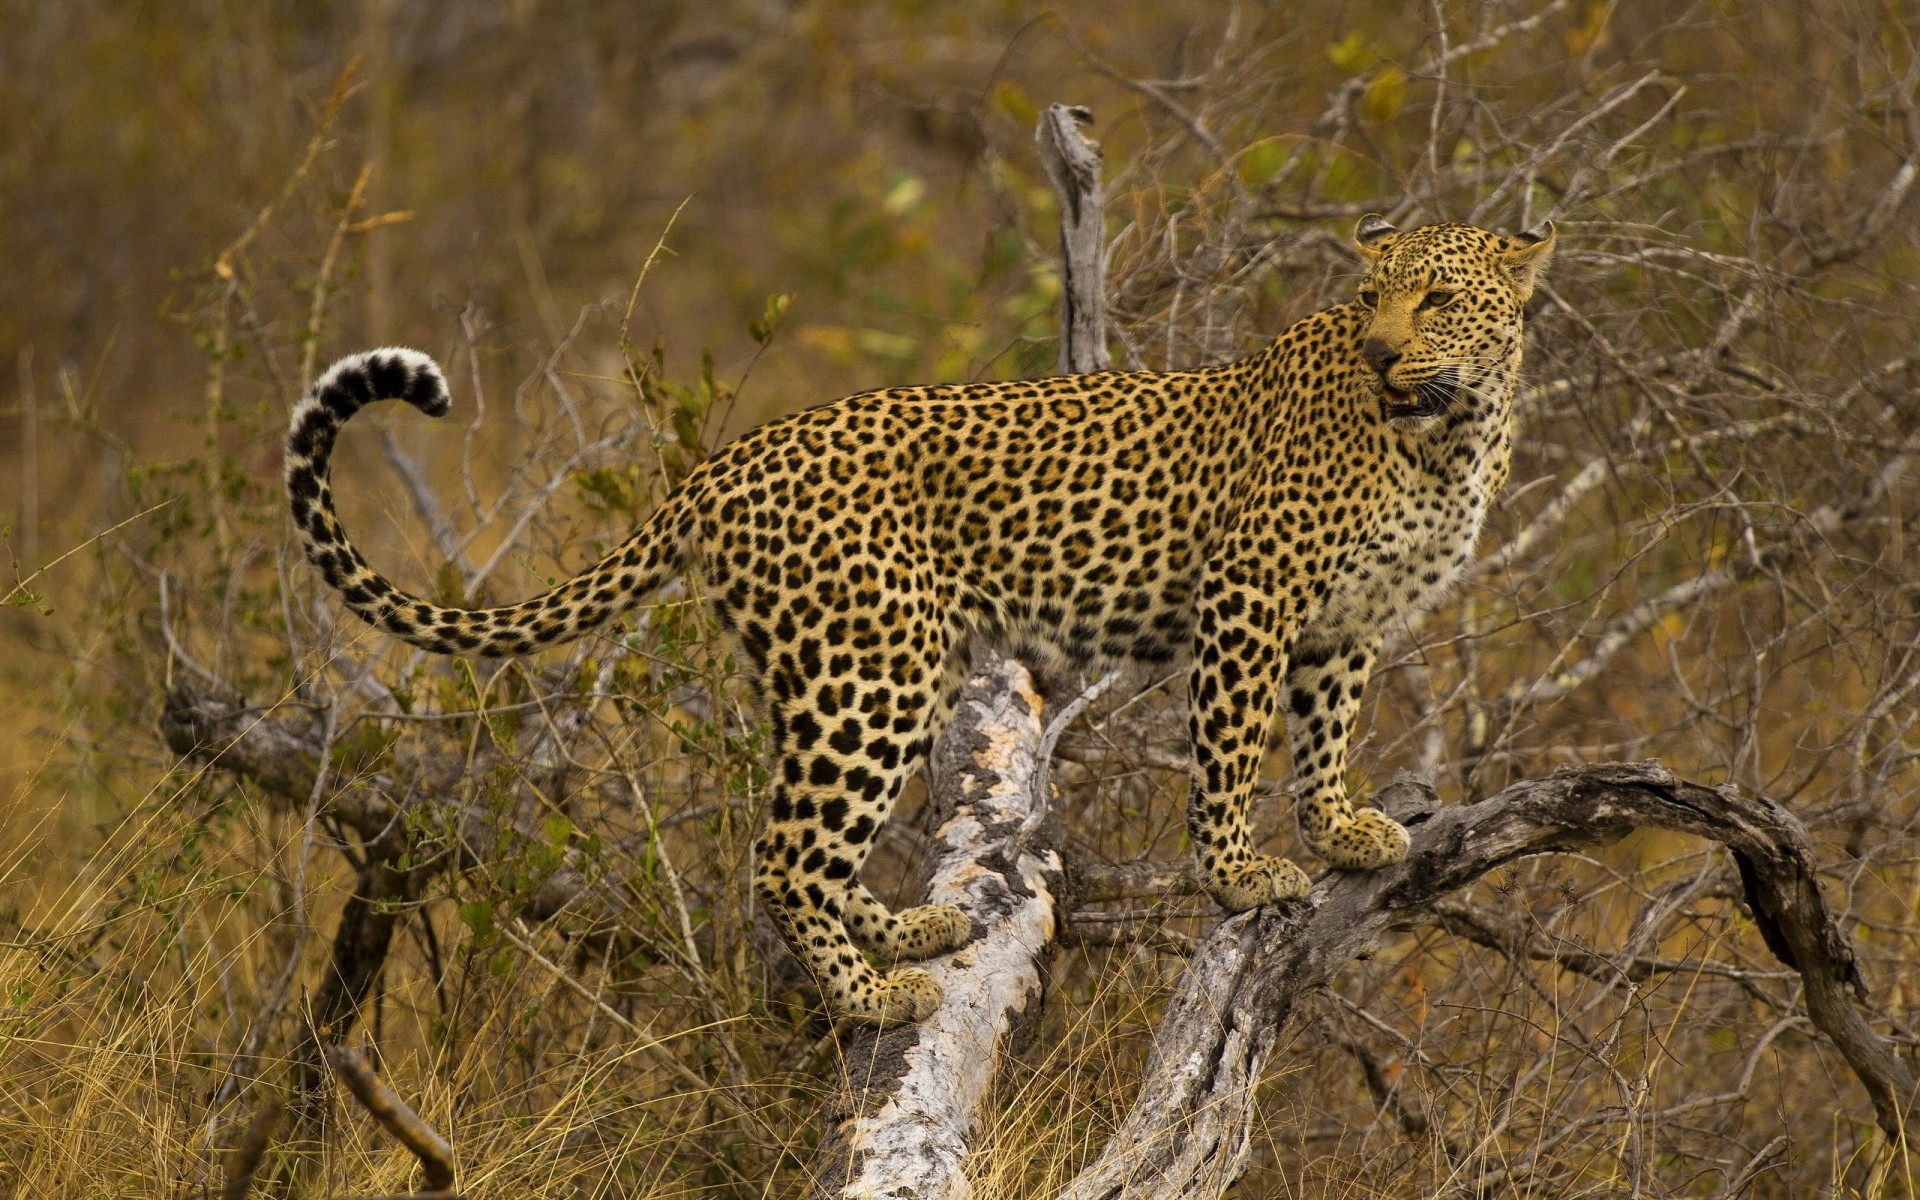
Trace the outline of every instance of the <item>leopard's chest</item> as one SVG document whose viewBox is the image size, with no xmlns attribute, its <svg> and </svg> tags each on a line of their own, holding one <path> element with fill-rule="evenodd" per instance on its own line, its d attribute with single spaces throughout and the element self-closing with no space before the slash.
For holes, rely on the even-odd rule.
<svg viewBox="0 0 1920 1200">
<path fill-rule="evenodd" d="M 1378 627 L 1436 603 L 1458 579 L 1472 557 L 1493 498 L 1505 476 L 1505 463 L 1483 453 L 1406 466 L 1389 474 L 1384 498 L 1365 534 L 1336 569 L 1317 621 L 1325 625 Z"/>
</svg>

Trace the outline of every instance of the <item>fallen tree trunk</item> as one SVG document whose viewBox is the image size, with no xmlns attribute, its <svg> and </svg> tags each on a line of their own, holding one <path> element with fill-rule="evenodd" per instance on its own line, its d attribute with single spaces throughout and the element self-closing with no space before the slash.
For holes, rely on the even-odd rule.
<svg viewBox="0 0 1920 1200">
<path fill-rule="evenodd" d="M 1045 959 L 1058 928 L 1055 898 L 1061 875 L 1061 856 L 1029 836 L 1046 806 L 1042 798 L 1040 702 L 1024 667 L 991 651 L 983 651 L 935 756 L 935 808 L 953 813 L 937 833 L 930 901 L 957 905 L 975 921 L 976 937 L 965 948 L 924 965 L 946 986 L 946 1002 L 922 1024 L 885 1030 L 857 1029 L 842 1049 L 842 1087 L 827 1113 L 813 1194 L 818 1197 L 962 1197 L 969 1193 L 961 1171 L 973 1127 L 998 1065 L 1038 1018 L 1045 980 Z"/>
<path fill-rule="evenodd" d="M 1791 813 L 1768 799 L 1679 780 L 1655 762 L 1563 768 L 1546 779 L 1519 783 L 1479 803 L 1405 816 L 1386 795 L 1382 805 L 1411 823 L 1414 845 L 1403 864 L 1373 873 L 1330 872 L 1306 899 L 1230 917 L 1204 939 L 1158 1028 L 1138 1099 L 1105 1150 L 1062 1192 L 1063 1200 L 1104 1200 L 1217 1195 L 1241 1175 L 1248 1161 L 1257 1087 L 1274 1047 L 1309 997 L 1352 959 L 1372 950 L 1384 934 L 1434 920 L 1434 903 L 1517 858 L 1607 845 L 1642 826 L 1674 830 L 1721 842 L 1735 855 L 1755 918 L 1770 949 L 1804 978 L 1808 1016 L 1835 1044 L 1866 1088 L 1882 1129 L 1895 1146 L 1920 1113 L 1914 1075 L 1861 1015 L 1849 995 L 1865 996 L 1851 941 L 1822 900 L 1807 833 Z"/>
</svg>

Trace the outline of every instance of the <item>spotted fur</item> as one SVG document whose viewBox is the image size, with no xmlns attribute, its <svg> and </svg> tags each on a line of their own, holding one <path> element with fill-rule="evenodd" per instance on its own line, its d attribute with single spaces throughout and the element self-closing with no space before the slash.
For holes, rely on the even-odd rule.
<svg viewBox="0 0 1920 1200">
<path fill-rule="evenodd" d="M 430 358 L 406 349 L 375 350 L 334 364 L 294 412 L 285 463 L 292 513 L 314 564 L 361 618 L 417 646 L 448 654 L 517 655 L 576 637 L 638 604 L 673 571 L 698 566 L 720 622 L 736 636 L 770 724 L 775 786 L 758 848 L 757 893 L 840 1014 L 880 1023 L 924 1019 L 941 1001 L 940 986 L 923 970 L 876 972 L 861 951 L 914 961 L 955 949 L 971 936 L 968 920 L 947 905 L 890 912 L 861 885 L 858 872 L 884 819 L 954 705 L 970 636 L 983 632 L 1076 665 L 1188 663 L 1193 753 L 1189 832 L 1213 897 L 1231 911 L 1303 894 L 1309 879 L 1292 861 L 1258 852 L 1247 812 L 1273 720 L 1283 713 L 1290 735 L 1301 829 L 1308 847 L 1338 868 L 1378 869 L 1405 856 L 1407 832 L 1376 809 L 1354 807 L 1344 787 L 1347 744 L 1383 628 L 1440 595 L 1464 566 L 1509 465 L 1511 398 L 1522 351 L 1522 308 L 1553 249 L 1553 230 L 1511 237 L 1451 223 L 1402 232 L 1370 216 L 1354 232 L 1368 271 L 1355 299 L 1304 318 L 1251 358 L 1189 372 L 1126 372 L 867 392 L 766 424 L 711 455 L 628 539 L 590 569 L 525 603 L 480 610 L 441 607 L 402 592 L 371 569 L 343 533 L 328 490 L 328 459 L 339 426 L 368 401 L 398 397 L 435 416 L 449 408 L 444 380 Z"/>
</svg>

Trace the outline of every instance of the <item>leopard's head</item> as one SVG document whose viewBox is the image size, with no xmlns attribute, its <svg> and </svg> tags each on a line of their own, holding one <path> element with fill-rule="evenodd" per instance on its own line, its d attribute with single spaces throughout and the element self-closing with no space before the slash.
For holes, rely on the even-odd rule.
<svg viewBox="0 0 1920 1200">
<path fill-rule="evenodd" d="M 1554 250 L 1556 233 L 1550 221 L 1534 231 L 1511 236 L 1461 224 L 1438 224 L 1403 232 L 1372 213 L 1359 221 L 1352 240 L 1370 267 L 1355 299 L 1364 321 L 1360 352 L 1380 381 L 1383 413 L 1392 419 L 1419 419 L 1441 414 L 1464 395 L 1505 398 L 1511 392 L 1525 304 Z"/>
</svg>

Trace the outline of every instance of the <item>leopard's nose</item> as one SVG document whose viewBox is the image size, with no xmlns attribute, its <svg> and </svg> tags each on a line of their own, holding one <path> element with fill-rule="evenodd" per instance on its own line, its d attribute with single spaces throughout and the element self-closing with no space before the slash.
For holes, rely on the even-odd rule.
<svg viewBox="0 0 1920 1200">
<path fill-rule="evenodd" d="M 1401 359 L 1402 355 L 1390 347 L 1384 340 L 1376 338 L 1368 338 L 1363 341 L 1361 352 L 1364 361 L 1384 379 L 1392 367 Z"/>
</svg>

